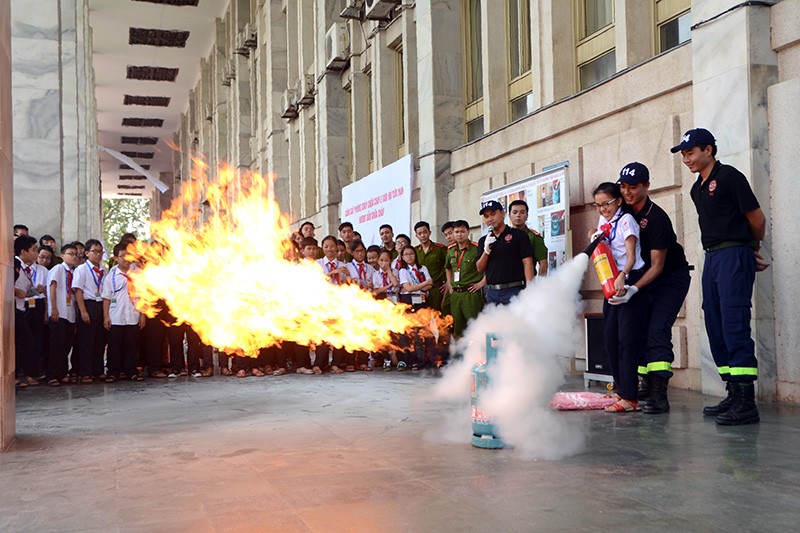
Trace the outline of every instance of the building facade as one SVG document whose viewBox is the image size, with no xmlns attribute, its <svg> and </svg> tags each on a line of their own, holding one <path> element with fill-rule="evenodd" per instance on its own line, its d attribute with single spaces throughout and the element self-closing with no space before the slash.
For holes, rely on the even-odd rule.
<svg viewBox="0 0 800 533">
<path fill-rule="evenodd" d="M 176 156 L 175 175 L 190 176 L 192 151 L 202 152 L 212 166 L 224 161 L 242 169 L 274 174 L 276 198 L 294 221 L 312 220 L 322 234 L 335 233 L 342 187 L 411 153 L 415 159 L 411 218 L 437 225 L 460 217 L 479 227 L 478 197 L 488 190 L 526 178 L 555 163 L 569 163 L 571 232 L 574 250 L 580 249 L 596 215 L 589 207 L 592 188 L 601 181 L 614 181 L 620 168 L 629 161 L 641 161 L 651 169 L 651 195 L 671 216 L 694 271 L 692 288 L 674 330 L 676 386 L 718 393 L 722 391 L 704 332 L 699 285 L 703 256 L 695 212 L 688 193 L 695 178 L 669 150 L 687 128 L 707 127 L 719 141 L 719 159 L 740 168 L 749 178 L 771 225 L 763 248 L 774 266 L 758 276 L 754 302 L 754 330 L 760 363 L 759 394 L 764 399 L 800 400 L 800 366 L 793 352 L 800 340 L 797 311 L 790 303 L 800 296 L 790 273 L 798 258 L 788 218 L 799 196 L 788 180 L 797 164 L 797 107 L 790 102 L 800 94 L 800 0 L 784 0 L 774 5 L 717 0 L 429 0 L 412 2 L 332 0 L 234 0 L 216 26 L 216 40 L 174 140 L 184 155 Z M 587 273 L 583 288 L 588 311 L 599 311 L 602 300 L 593 277 Z"/>
</svg>

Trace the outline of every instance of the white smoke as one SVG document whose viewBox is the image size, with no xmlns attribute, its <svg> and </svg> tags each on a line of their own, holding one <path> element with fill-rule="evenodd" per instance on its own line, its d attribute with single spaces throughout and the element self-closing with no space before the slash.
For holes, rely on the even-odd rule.
<svg viewBox="0 0 800 533">
<path fill-rule="evenodd" d="M 498 358 L 489 371 L 489 386 L 481 395 L 481 407 L 491 415 L 497 431 L 505 443 L 521 453 L 525 458 L 554 460 L 575 454 L 582 449 L 584 441 L 583 429 L 549 409 L 548 405 L 554 394 L 564 382 L 564 373 L 558 359 L 574 353 L 576 342 L 581 334 L 578 318 L 583 306 L 578 292 L 588 263 L 588 256 L 580 254 L 547 277 L 539 278 L 507 306 L 488 306 L 469 326 L 455 348 L 464 359 L 450 364 L 435 388 L 436 397 L 453 405 L 440 427 L 440 440 L 465 442 L 470 436 L 470 414 L 468 406 L 472 367 L 476 362 L 485 360 L 486 333 L 494 333 L 498 338 Z"/>
</svg>

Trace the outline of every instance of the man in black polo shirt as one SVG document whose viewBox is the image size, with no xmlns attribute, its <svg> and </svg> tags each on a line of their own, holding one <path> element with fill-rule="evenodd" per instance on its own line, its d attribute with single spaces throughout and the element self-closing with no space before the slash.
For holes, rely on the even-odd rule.
<svg viewBox="0 0 800 533">
<path fill-rule="evenodd" d="M 534 278 L 533 251 L 530 240 L 524 232 L 505 224 L 505 212 L 501 202 L 491 200 L 482 203 L 480 212 L 490 232 L 479 240 L 478 245 L 481 254 L 476 263 L 477 270 L 485 273 L 487 282 L 486 302 L 506 305 L 515 296 L 525 288 L 527 282 Z"/>
<path fill-rule="evenodd" d="M 649 384 L 650 398 L 641 410 L 649 414 L 667 413 L 670 409 L 667 392 L 668 382 L 672 376 L 671 365 L 674 359 L 671 329 L 688 292 L 690 281 L 689 267 L 682 246 L 678 243 L 670 218 L 664 210 L 648 197 L 650 182 L 648 168 L 641 163 L 635 162 L 626 165 L 620 172 L 619 182 L 622 194 L 640 228 L 640 240 L 642 257 L 645 262 L 645 273 L 622 297 L 613 297 L 608 302 L 613 305 L 625 304 L 636 292 L 648 287 L 644 294 L 649 304 L 644 356 L 638 371 Z"/>
<path fill-rule="evenodd" d="M 745 176 L 735 168 L 716 161 L 716 141 L 708 130 L 698 128 L 686 132 L 678 145 L 671 149 L 672 153 L 681 152 L 683 162 L 691 171 L 699 174 L 691 190 L 691 196 L 698 213 L 702 245 L 706 253 L 702 278 L 703 307 L 707 332 L 713 357 L 721 377 L 726 382 L 728 395 L 720 404 L 704 408 L 704 415 L 715 416 L 716 423 L 723 425 L 739 425 L 759 422 L 759 414 L 754 401 L 754 380 L 758 377 L 754 343 L 750 331 L 752 293 L 756 271 L 764 270 L 769 266 L 759 254 L 760 242 L 765 236 L 766 219 Z"/>
</svg>

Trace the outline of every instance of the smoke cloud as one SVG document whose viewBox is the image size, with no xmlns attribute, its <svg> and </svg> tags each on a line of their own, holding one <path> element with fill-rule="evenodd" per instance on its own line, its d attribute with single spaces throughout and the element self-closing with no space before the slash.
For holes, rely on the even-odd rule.
<svg viewBox="0 0 800 533">
<path fill-rule="evenodd" d="M 529 286 L 508 306 L 489 306 L 472 322 L 455 348 L 464 358 L 449 365 L 435 388 L 435 396 L 451 406 L 436 436 L 437 440 L 466 442 L 471 436 L 469 401 L 472 367 L 476 362 L 485 360 L 486 333 L 494 333 L 499 339 L 497 361 L 489 370 L 489 386 L 481 395 L 481 405 L 491 415 L 499 437 L 526 458 L 554 460 L 578 453 L 583 448 L 585 436 L 581 428 L 547 407 L 550 401 L 564 381 L 564 373 L 558 359 L 572 355 L 581 332 L 578 319 L 583 307 L 578 291 L 590 258 L 584 254 L 580 254 L 547 277 L 538 279 Z"/>
</svg>

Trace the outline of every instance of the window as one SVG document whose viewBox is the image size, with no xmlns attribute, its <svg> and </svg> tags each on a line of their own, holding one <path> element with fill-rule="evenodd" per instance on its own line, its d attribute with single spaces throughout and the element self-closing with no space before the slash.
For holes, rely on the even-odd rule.
<svg viewBox="0 0 800 533">
<path fill-rule="evenodd" d="M 583 32 L 581 37 L 587 37 L 608 26 L 614 22 L 613 7 L 613 0 L 582 0 L 583 6 Z"/>
<path fill-rule="evenodd" d="M 580 66 L 579 68 L 580 80 L 580 89 L 586 89 L 613 75 L 616 70 L 616 58 L 615 51 L 613 50 L 605 54 Z"/>
<path fill-rule="evenodd" d="M 614 4 L 614 0 L 578 0 L 579 33 L 576 48 L 576 57 L 578 69 L 579 90 L 586 89 L 613 75 L 616 71 Z"/>
<path fill-rule="evenodd" d="M 403 52 L 402 45 L 397 47 L 395 57 L 395 65 L 396 75 L 395 77 L 397 85 L 396 89 L 398 137 L 398 157 L 405 155 L 405 144 L 406 140 L 405 121 L 404 83 Z"/>
<path fill-rule="evenodd" d="M 509 75 L 509 99 L 511 107 L 511 119 L 515 120 L 525 116 L 533 111 L 532 85 L 531 74 L 531 59 L 530 4 L 529 0 L 508 0 L 508 11 L 509 17 L 508 21 Z"/>
<path fill-rule="evenodd" d="M 472 141 L 484 135 L 483 117 L 483 103 L 481 31 L 481 0 L 464 0 L 465 24 L 465 48 L 464 52 L 465 66 L 466 107 L 465 116 L 467 135 L 467 141 Z"/>
<path fill-rule="evenodd" d="M 655 7 L 658 51 L 663 52 L 679 45 L 691 39 L 691 13 L 689 10 L 691 6 L 690 0 L 656 0 Z"/>
</svg>

